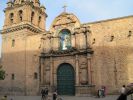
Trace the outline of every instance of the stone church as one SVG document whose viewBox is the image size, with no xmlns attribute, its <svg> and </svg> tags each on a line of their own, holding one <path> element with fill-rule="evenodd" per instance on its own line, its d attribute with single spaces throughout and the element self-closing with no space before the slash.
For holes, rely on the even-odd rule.
<svg viewBox="0 0 133 100">
<path fill-rule="evenodd" d="M 69 13 L 65 11 L 60 14 L 55 18 L 48 31 L 46 29 L 46 20 L 47 16 L 45 7 L 41 5 L 39 0 L 8 0 L 7 5 L 4 11 L 5 13 L 5 19 L 3 28 L 1 32 L 2 36 L 2 59 L 1 61 L 3 68 L 6 72 L 5 79 L 0 81 L 0 94 L 15 95 L 39 95 L 41 89 L 46 87 L 49 88 L 49 92 L 52 93 L 56 88 L 59 95 L 89 95 L 97 92 L 97 91 L 101 86 L 105 86 L 108 94 L 112 94 L 117 93 L 119 88 L 124 84 L 126 85 L 133 82 L 133 20 L 133 16 L 129 16 L 118 18 L 88 23 L 80 23 L 80 21 L 73 13 Z"/>
</svg>

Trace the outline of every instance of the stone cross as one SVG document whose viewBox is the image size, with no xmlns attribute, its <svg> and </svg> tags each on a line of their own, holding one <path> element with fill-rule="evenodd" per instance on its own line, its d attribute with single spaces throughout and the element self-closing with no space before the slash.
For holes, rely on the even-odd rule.
<svg viewBox="0 0 133 100">
<path fill-rule="evenodd" d="M 66 12 L 67 5 L 66 4 L 62 7 L 64 8 L 64 12 Z"/>
</svg>

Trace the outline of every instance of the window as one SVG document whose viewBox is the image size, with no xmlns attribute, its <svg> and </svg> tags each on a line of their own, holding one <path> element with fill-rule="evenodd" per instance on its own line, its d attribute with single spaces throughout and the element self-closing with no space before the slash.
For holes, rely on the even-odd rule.
<svg viewBox="0 0 133 100">
<path fill-rule="evenodd" d="M 38 79 L 38 75 L 35 71 L 34 75 L 34 79 Z"/>
<path fill-rule="evenodd" d="M 128 36 L 129 37 L 131 37 L 132 33 L 132 31 L 129 31 Z"/>
<path fill-rule="evenodd" d="M 31 22 L 33 22 L 34 16 L 34 12 L 32 12 L 31 15 Z"/>
<path fill-rule="evenodd" d="M 60 34 L 60 49 L 63 50 L 67 50 L 71 48 L 71 35 L 69 30 L 65 29 L 61 31 Z"/>
<path fill-rule="evenodd" d="M 38 26 L 40 24 L 41 20 L 41 16 L 39 16 L 38 22 Z"/>
<path fill-rule="evenodd" d="M 25 0 L 21 0 L 21 3 L 25 2 L 23 1 Z"/>
<path fill-rule="evenodd" d="M 14 18 L 13 20 L 14 14 L 12 12 L 10 15 L 10 22 L 13 23 L 13 22 Z"/>
<path fill-rule="evenodd" d="M 95 44 L 95 39 L 94 37 L 92 44 Z"/>
<path fill-rule="evenodd" d="M 111 36 L 110 42 L 111 40 L 111 43 L 114 39 L 114 36 Z"/>
<path fill-rule="evenodd" d="M 15 45 L 15 40 L 13 38 L 12 43 L 12 47 L 16 46 Z"/>
<path fill-rule="evenodd" d="M 15 80 L 15 75 L 13 73 L 11 76 L 12 81 L 13 80 Z"/>
<path fill-rule="evenodd" d="M 23 11 L 21 9 L 19 12 L 19 20 L 22 21 L 23 19 Z"/>
</svg>

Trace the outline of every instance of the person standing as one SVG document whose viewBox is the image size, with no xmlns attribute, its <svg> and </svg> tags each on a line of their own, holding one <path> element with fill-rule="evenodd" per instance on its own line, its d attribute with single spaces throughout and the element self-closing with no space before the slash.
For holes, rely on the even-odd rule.
<svg viewBox="0 0 133 100">
<path fill-rule="evenodd" d="M 102 97 L 105 97 L 105 93 L 106 89 L 105 86 L 102 86 L 101 89 L 102 93 Z"/>
<path fill-rule="evenodd" d="M 42 96 L 41 100 L 44 100 L 45 98 L 45 90 L 43 88 L 41 91 L 41 96 Z"/>
<path fill-rule="evenodd" d="M 57 98 L 57 91 L 54 91 L 53 96 L 53 100 L 56 100 Z"/>
<path fill-rule="evenodd" d="M 123 85 L 120 91 L 121 93 L 117 100 L 127 100 L 126 90 L 126 86 L 124 85 Z"/>
<path fill-rule="evenodd" d="M 47 100 L 48 96 L 48 88 L 45 88 L 45 94 L 46 100 Z"/>
<path fill-rule="evenodd" d="M 104 98 L 107 94 L 107 90 L 106 86 L 103 86 L 104 90 Z"/>
</svg>

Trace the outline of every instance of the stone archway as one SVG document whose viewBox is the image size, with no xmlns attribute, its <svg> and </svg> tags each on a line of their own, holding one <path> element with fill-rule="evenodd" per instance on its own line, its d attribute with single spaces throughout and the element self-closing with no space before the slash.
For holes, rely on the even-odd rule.
<svg viewBox="0 0 133 100">
<path fill-rule="evenodd" d="M 69 64 L 65 63 L 64 63 L 60 65 L 57 70 L 57 91 L 59 95 L 75 95 L 75 75 L 73 67 Z"/>
</svg>

